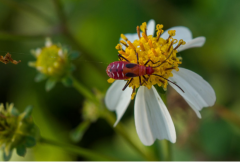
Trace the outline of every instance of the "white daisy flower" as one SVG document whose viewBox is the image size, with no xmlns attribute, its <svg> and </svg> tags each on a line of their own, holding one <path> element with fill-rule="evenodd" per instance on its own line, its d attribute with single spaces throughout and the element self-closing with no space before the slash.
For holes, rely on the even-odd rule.
<svg viewBox="0 0 240 162">
<path fill-rule="evenodd" d="M 120 80 L 117 80 L 111 85 L 106 94 L 105 101 L 107 108 L 112 111 L 116 111 L 117 116 L 117 120 L 113 126 L 117 125 L 127 108 L 131 100 L 136 95 L 134 110 L 136 130 L 139 137 L 143 144 L 148 146 L 153 144 L 156 139 L 166 139 L 174 143 L 176 142 L 176 134 L 174 125 L 170 115 L 165 105 L 153 85 L 157 84 L 166 90 L 168 83 L 183 97 L 196 113 L 199 118 L 202 118 L 199 111 L 204 107 L 214 106 L 216 98 L 215 93 L 213 89 L 202 77 L 195 73 L 184 68 L 179 68 L 178 65 L 181 64 L 181 58 L 176 55 L 179 52 L 186 49 L 194 47 L 201 47 L 205 42 L 205 37 L 198 37 L 193 39 L 191 32 L 188 28 L 180 26 L 171 28 L 164 32 L 162 31 L 163 25 L 157 25 L 157 36 L 154 38 L 155 24 L 154 20 L 150 20 L 147 26 L 145 22 L 140 27 L 137 27 L 137 34 L 131 34 L 121 35 L 122 38 L 116 48 L 119 52 L 121 61 L 129 61 L 131 63 L 142 65 L 146 67 L 150 67 L 154 72 L 146 72 L 141 76 L 134 76 L 135 72 L 132 72 L 131 75 L 126 75 L 130 78 L 124 78 Z M 109 82 L 112 82 L 116 79 L 121 77 L 114 76 L 110 64 L 106 71 L 110 77 Z M 124 77 L 124 69 L 121 69 Z M 137 87 L 138 88 L 137 95 L 136 92 Z M 142 31 L 140 34 L 140 28 Z M 122 89 L 124 87 L 124 92 Z"/>
</svg>

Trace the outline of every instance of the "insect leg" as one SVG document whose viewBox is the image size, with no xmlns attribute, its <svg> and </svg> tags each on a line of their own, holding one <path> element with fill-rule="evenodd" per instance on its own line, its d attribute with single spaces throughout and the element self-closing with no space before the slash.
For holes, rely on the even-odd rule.
<svg viewBox="0 0 240 162">
<path fill-rule="evenodd" d="M 137 64 L 139 64 L 139 62 L 138 53 L 136 53 L 137 60 Z"/>
<path fill-rule="evenodd" d="M 148 80 L 143 74 L 143 78 L 146 80 L 144 81 L 148 81 Z"/>
<path fill-rule="evenodd" d="M 120 54 L 118 54 L 118 56 L 120 60 L 123 59 L 127 61 L 127 62 L 131 62 L 128 60 Z"/>
<path fill-rule="evenodd" d="M 149 61 L 153 63 L 154 64 L 158 64 L 156 63 L 161 62 L 159 61 L 154 63 L 153 61 L 149 59 L 144 65 L 145 67 L 149 62 Z"/>
<path fill-rule="evenodd" d="M 131 82 L 132 82 L 133 78 L 131 78 L 125 85 L 122 90 L 123 92 L 127 87 Z"/>
<path fill-rule="evenodd" d="M 139 81 L 140 85 L 142 85 L 141 80 L 141 76 L 139 76 Z"/>
</svg>

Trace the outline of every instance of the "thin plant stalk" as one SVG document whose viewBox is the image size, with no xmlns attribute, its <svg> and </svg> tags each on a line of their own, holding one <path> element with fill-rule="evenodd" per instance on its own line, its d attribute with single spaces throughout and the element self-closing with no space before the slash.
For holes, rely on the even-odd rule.
<svg viewBox="0 0 240 162">
<path fill-rule="evenodd" d="M 40 143 L 45 144 L 56 146 L 56 147 L 60 147 L 68 151 L 79 155 L 86 158 L 91 159 L 103 160 L 110 161 L 114 161 L 119 160 L 105 155 L 103 155 L 101 154 L 81 147 L 69 144 L 64 144 L 50 140 L 45 138 L 41 138 L 40 141 Z"/>
<path fill-rule="evenodd" d="M 172 161 L 172 143 L 171 145 L 170 141 L 166 140 L 162 140 L 158 143 L 160 143 L 161 149 L 160 148 L 161 152 L 160 154 L 163 156 L 163 160 L 166 161 Z M 161 97 L 165 105 L 167 106 L 167 98 L 166 93 L 164 94 L 160 94 Z"/>
</svg>

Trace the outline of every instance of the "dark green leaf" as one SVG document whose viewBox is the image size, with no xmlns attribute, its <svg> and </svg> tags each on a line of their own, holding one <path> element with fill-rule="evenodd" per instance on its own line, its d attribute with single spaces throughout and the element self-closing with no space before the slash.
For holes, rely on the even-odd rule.
<svg viewBox="0 0 240 162">
<path fill-rule="evenodd" d="M 77 56 L 78 58 L 80 54 L 78 53 L 80 52 L 74 51 L 70 53 L 69 58 L 71 60 L 73 60 L 77 58 Z"/>
<path fill-rule="evenodd" d="M 25 156 L 26 152 L 26 147 L 24 145 L 21 145 L 17 146 L 16 150 L 17 148 L 17 154 L 20 156 Z"/>
<path fill-rule="evenodd" d="M 46 79 L 48 77 L 44 74 L 40 73 L 39 72 L 35 78 L 35 81 L 38 82 L 40 82 Z"/>
<path fill-rule="evenodd" d="M 17 116 L 19 115 L 19 112 L 14 106 L 11 112 L 12 115 Z"/>
<path fill-rule="evenodd" d="M 29 118 L 31 115 L 33 107 L 30 105 L 26 107 L 23 113 L 24 113 L 24 118 Z"/>
<path fill-rule="evenodd" d="M 27 147 L 33 147 L 36 143 L 36 139 L 33 137 L 29 136 L 25 138 L 25 143 L 23 144 Z"/>
<path fill-rule="evenodd" d="M 79 124 L 77 128 L 70 133 L 70 138 L 73 140 L 71 141 L 78 142 L 82 139 L 82 138 L 84 134 L 90 125 L 90 122 L 88 121 L 83 121 L 83 122 Z"/>
<path fill-rule="evenodd" d="M 53 79 L 48 79 L 46 83 L 46 86 L 45 87 L 46 91 L 50 91 L 56 84 L 57 81 Z"/>
<path fill-rule="evenodd" d="M 68 77 L 63 78 L 62 81 L 63 84 L 68 87 L 71 86 L 72 86 L 73 82 L 72 78 L 68 76 Z"/>
</svg>

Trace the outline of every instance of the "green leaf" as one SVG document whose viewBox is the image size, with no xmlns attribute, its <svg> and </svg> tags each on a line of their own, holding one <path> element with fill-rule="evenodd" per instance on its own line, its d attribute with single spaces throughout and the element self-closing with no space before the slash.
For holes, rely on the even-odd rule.
<svg viewBox="0 0 240 162">
<path fill-rule="evenodd" d="M 69 59 L 72 60 L 77 59 L 75 58 L 79 57 L 79 55 L 80 55 L 78 51 L 74 51 L 69 54 Z"/>
<path fill-rule="evenodd" d="M 63 77 L 62 82 L 63 84 L 68 87 L 73 85 L 73 81 L 71 77 L 69 76 L 68 76 L 64 78 Z"/>
<path fill-rule="evenodd" d="M 14 106 L 11 111 L 11 114 L 15 116 L 18 116 L 19 114 L 19 112 Z"/>
<path fill-rule="evenodd" d="M 17 154 L 20 156 L 25 156 L 26 152 L 26 147 L 24 145 L 21 145 L 17 146 L 16 150 L 17 148 Z"/>
<path fill-rule="evenodd" d="M 77 128 L 70 132 L 70 136 L 71 140 L 75 142 L 79 142 L 82 138 L 86 131 L 90 125 L 90 121 L 83 121 L 83 122 L 79 124 Z"/>
<path fill-rule="evenodd" d="M 50 91 L 56 84 L 57 81 L 53 79 L 48 79 L 45 86 L 46 91 Z"/>
<path fill-rule="evenodd" d="M 29 118 L 30 117 L 32 112 L 33 106 L 29 105 L 30 106 L 27 106 L 22 114 L 23 114 L 23 119 Z"/>
<path fill-rule="evenodd" d="M 38 73 L 35 78 L 36 83 L 37 82 L 40 82 L 46 79 L 48 77 L 44 74 L 40 73 Z"/>
<path fill-rule="evenodd" d="M 23 144 L 27 147 L 32 147 L 36 145 L 36 139 L 33 137 L 29 136 L 25 138 L 25 143 Z"/>
</svg>

